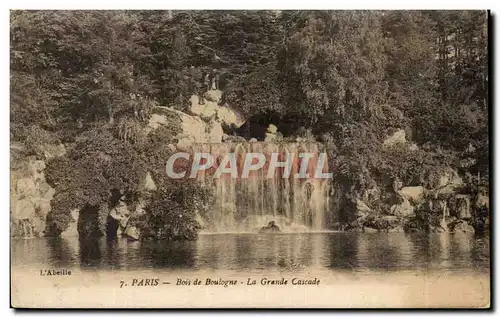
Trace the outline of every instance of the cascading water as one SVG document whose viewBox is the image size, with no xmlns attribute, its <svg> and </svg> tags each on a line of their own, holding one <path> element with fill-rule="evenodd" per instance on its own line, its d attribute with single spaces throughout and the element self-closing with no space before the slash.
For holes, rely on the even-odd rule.
<svg viewBox="0 0 500 318">
<path fill-rule="evenodd" d="M 193 152 L 209 153 L 216 159 L 213 167 L 199 174 L 197 179 L 207 186 L 214 187 L 216 195 L 216 202 L 214 208 L 202 219 L 205 232 L 253 232 L 273 221 L 284 231 L 298 231 L 321 230 L 325 229 L 328 206 L 329 190 L 329 179 L 315 178 L 315 171 L 318 164 L 317 154 L 319 153 L 318 145 L 314 143 L 285 143 L 246 142 L 242 143 L 200 144 L 193 145 Z M 248 178 L 233 177 L 228 173 L 215 178 L 214 173 L 227 153 L 235 153 L 238 176 L 241 176 L 246 153 L 256 153 L 263 154 L 266 159 L 264 167 L 254 171 L 250 171 Z M 268 177 L 268 168 L 272 153 L 277 153 L 280 162 L 284 162 L 287 155 L 293 157 L 291 172 L 288 177 L 283 178 L 284 168 L 276 168 L 274 176 Z M 316 154 L 314 158 L 310 159 L 307 168 L 308 178 L 297 178 L 293 177 L 299 172 L 301 162 L 298 154 L 306 152 Z M 328 167 L 325 159 L 322 172 L 328 172 Z"/>
</svg>

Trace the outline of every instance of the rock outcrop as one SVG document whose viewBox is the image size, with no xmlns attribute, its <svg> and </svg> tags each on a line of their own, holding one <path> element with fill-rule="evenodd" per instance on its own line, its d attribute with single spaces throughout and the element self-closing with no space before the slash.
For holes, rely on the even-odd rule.
<svg viewBox="0 0 500 318">
<path fill-rule="evenodd" d="M 390 210 L 391 214 L 392 215 L 401 217 L 405 217 L 410 216 L 414 214 L 415 208 L 410 202 L 408 199 L 403 197 L 402 202 L 399 204 L 392 205 Z"/>
<path fill-rule="evenodd" d="M 130 213 L 127 206 L 123 201 L 119 201 L 118 205 L 113 208 L 110 210 L 109 215 L 112 219 L 116 221 L 121 230 L 125 229 L 127 226 L 128 221 L 130 217 Z"/>
<path fill-rule="evenodd" d="M 188 113 L 177 110 L 172 107 L 156 107 L 153 112 L 148 124 L 147 132 L 156 129 L 161 126 L 169 126 L 173 121 L 180 124 L 181 131 L 177 136 L 178 142 L 176 146 L 178 150 L 187 151 L 196 143 L 220 143 L 224 140 L 224 136 L 223 126 L 240 128 L 245 122 L 244 118 L 236 111 L 227 105 L 219 106 L 222 92 L 218 90 L 210 90 L 205 97 L 206 100 L 204 104 L 199 104 L 199 99 L 195 94 L 191 98 Z"/>
<path fill-rule="evenodd" d="M 379 232 L 403 232 L 402 223 L 401 218 L 395 216 L 383 215 L 378 216 L 370 217 L 364 220 L 363 224 L 364 232 L 367 228 L 376 230 Z"/>
<path fill-rule="evenodd" d="M 144 181 L 144 185 L 143 186 L 145 190 L 149 191 L 153 191 L 157 190 L 157 187 L 150 173 L 148 172 Z"/>
<path fill-rule="evenodd" d="M 391 135 L 386 138 L 383 142 L 383 147 L 388 148 L 395 147 L 399 147 L 408 149 L 410 151 L 416 151 L 420 148 L 414 143 L 411 143 L 407 138 L 406 133 L 403 129 L 399 129 L 396 131 Z"/>
<path fill-rule="evenodd" d="M 239 128 L 246 122 L 240 113 L 233 109 L 228 105 L 219 105 L 222 97 L 222 92 L 219 90 L 210 90 L 205 95 L 206 102 L 200 105 L 198 96 L 194 95 L 190 98 L 190 102 L 189 113 L 199 117 L 206 121 L 216 120 L 219 123 L 228 127 L 234 127 Z"/>
<path fill-rule="evenodd" d="M 265 137 L 264 141 L 267 142 L 276 142 L 278 139 L 278 134 L 277 136 L 278 131 L 276 126 L 272 124 L 270 124 L 267 129 L 266 134 L 265 132 Z"/>
<path fill-rule="evenodd" d="M 189 115 L 169 107 L 158 107 L 153 111 L 155 112 L 149 122 L 148 127 L 151 131 L 161 126 L 167 127 L 171 124 L 172 116 L 177 117 L 180 122 L 181 132 L 176 136 L 178 140 L 177 149 L 184 151 L 187 151 L 194 143 L 222 143 L 223 131 L 221 123 L 213 119 L 207 122 L 200 117 Z"/>
<path fill-rule="evenodd" d="M 37 160 L 33 158 L 27 158 L 16 165 L 16 169 L 11 170 L 11 192 L 10 196 L 11 232 L 12 236 L 22 237 L 26 238 L 45 235 L 46 217 L 51 210 L 50 202 L 55 194 L 55 190 L 49 186 L 45 180 L 44 171 L 46 163 L 42 160 Z"/>
<path fill-rule="evenodd" d="M 131 240 L 139 240 L 140 238 L 140 231 L 134 226 L 130 226 L 125 229 L 125 231 L 121 235 Z"/>
<path fill-rule="evenodd" d="M 359 218 L 363 218 L 365 217 L 372 212 L 372 209 L 366 205 L 367 204 L 360 200 L 356 200 L 356 216 L 359 220 Z"/>
<path fill-rule="evenodd" d="M 403 129 L 399 129 L 390 136 L 386 138 L 383 142 L 383 146 L 389 147 L 400 144 L 406 144 L 407 142 L 406 138 L 406 134 L 404 130 Z"/>
<path fill-rule="evenodd" d="M 466 183 L 455 169 L 447 167 L 438 172 L 434 171 L 421 180 L 421 184 L 406 185 L 396 176 L 390 180 L 370 180 L 363 191 L 357 195 L 354 207 L 354 220 L 349 223 L 339 224 L 339 228 L 351 231 L 367 231 L 404 230 L 408 232 L 420 231 L 425 232 L 480 232 L 486 230 L 489 216 L 489 196 L 481 191 L 475 196 L 469 192 L 470 178 L 465 177 Z M 411 151 L 420 149 L 408 140 L 405 131 L 401 129 L 386 138 L 382 145 L 387 150 L 396 147 Z"/>
<path fill-rule="evenodd" d="M 398 193 L 400 195 L 405 199 L 409 201 L 413 204 L 415 205 L 419 205 L 423 203 L 424 199 L 424 190 L 425 190 L 423 186 L 413 186 L 411 187 L 404 187 L 399 190 Z"/>
</svg>

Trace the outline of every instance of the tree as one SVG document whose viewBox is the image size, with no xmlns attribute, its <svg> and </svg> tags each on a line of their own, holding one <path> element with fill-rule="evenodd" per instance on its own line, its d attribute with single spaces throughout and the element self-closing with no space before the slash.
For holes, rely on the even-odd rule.
<svg viewBox="0 0 500 318">
<path fill-rule="evenodd" d="M 378 12 L 342 12 L 324 11 L 310 13 L 304 23 L 297 24 L 295 32 L 291 32 L 286 49 L 286 62 L 283 70 L 291 80 L 285 83 L 285 104 L 298 117 L 308 118 L 303 124 L 309 127 L 334 127 L 336 123 L 370 118 L 374 120 L 382 119 L 387 100 L 387 83 L 383 82 L 385 71 L 386 59 L 384 55 L 384 39 L 382 35 Z"/>
<path fill-rule="evenodd" d="M 103 206 L 112 205 L 113 193 L 117 191 L 123 196 L 132 195 L 140 190 L 140 186 L 146 175 L 146 163 L 134 145 L 116 138 L 109 127 L 103 126 L 89 131 L 80 136 L 73 149 L 69 151 L 67 156 L 56 158 L 48 162 L 46 170 L 47 182 L 56 189 L 56 194 L 51 204 L 52 208 L 50 217 L 51 223 L 49 227 L 54 233 L 59 233 L 67 228 L 70 220 L 68 217 L 71 210 L 76 209 L 92 212 L 92 209 L 83 209 L 89 207 L 97 210 Z"/>
</svg>

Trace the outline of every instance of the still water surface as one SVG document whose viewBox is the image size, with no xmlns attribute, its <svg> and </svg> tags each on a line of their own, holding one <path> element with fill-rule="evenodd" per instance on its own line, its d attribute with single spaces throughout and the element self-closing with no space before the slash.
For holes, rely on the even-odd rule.
<svg viewBox="0 0 500 318">
<path fill-rule="evenodd" d="M 130 242 L 125 239 L 110 241 L 103 239 L 81 242 L 76 238 L 60 238 L 56 239 L 40 238 L 27 240 L 11 239 L 11 260 L 13 266 L 28 268 L 78 268 L 83 270 L 92 269 L 157 269 L 257 271 L 266 270 L 300 271 L 313 269 L 357 271 L 409 271 L 414 272 L 431 270 L 457 272 L 468 270 L 484 273 L 489 273 L 489 237 L 480 238 L 464 233 L 452 234 L 444 233 L 424 235 L 397 233 L 332 233 L 268 234 L 201 234 L 196 242 Z"/>
</svg>

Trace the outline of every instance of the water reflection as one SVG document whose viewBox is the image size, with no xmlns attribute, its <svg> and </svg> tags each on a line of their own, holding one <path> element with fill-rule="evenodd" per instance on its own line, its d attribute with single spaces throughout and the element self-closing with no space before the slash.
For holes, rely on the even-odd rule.
<svg viewBox="0 0 500 318">
<path fill-rule="evenodd" d="M 76 257 L 78 254 L 78 240 L 70 240 L 63 238 L 49 238 L 45 243 L 46 250 L 49 251 L 49 257 L 52 261 L 52 263 L 58 267 L 62 268 L 71 266 L 75 264 L 77 259 Z"/>
<path fill-rule="evenodd" d="M 100 267 L 102 257 L 101 248 L 100 244 L 104 243 L 103 240 L 94 239 L 90 238 L 82 238 L 79 240 L 80 250 L 80 265 L 82 269 Z"/>
<path fill-rule="evenodd" d="M 54 238 L 50 239 L 12 240 L 12 266 L 30 266 L 79 267 L 84 270 L 97 268 L 114 269 L 160 268 L 169 269 L 226 269 L 242 271 L 272 269 L 286 271 L 306 270 L 312 268 L 329 268 L 333 270 L 416 270 L 439 269 L 455 270 L 470 269 L 487 271 L 489 267 L 489 239 L 460 233 L 454 234 L 443 233 L 427 235 L 391 233 L 302 233 L 268 235 L 242 234 L 201 235 L 197 241 L 189 242 L 130 242 L 125 239 L 106 240 L 102 239 Z"/>
<path fill-rule="evenodd" d="M 197 244 L 198 249 L 197 254 L 197 263 L 199 267 L 215 269 L 226 268 L 237 270 L 244 270 L 273 268 L 282 270 L 286 270 L 304 268 L 314 266 L 320 266 L 325 260 L 324 253 L 328 236 L 321 234 L 294 234 L 264 235 L 243 234 L 239 235 L 208 235 L 201 237 Z"/>
<path fill-rule="evenodd" d="M 360 266 L 357 259 L 357 255 L 359 250 L 359 235 L 356 233 L 346 233 L 344 239 L 338 239 L 343 234 L 333 235 L 328 236 L 328 242 L 327 246 L 329 259 L 328 267 L 332 268 L 341 269 L 356 269 Z"/>
<path fill-rule="evenodd" d="M 188 241 L 187 242 L 181 241 L 168 242 L 164 241 L 158 242 L 143 242 L 145 243 L 134 242 L 134 244 L 138 244 L 137 251 L 138 259 L 134 259 L 136 267 L 145 267 L 140 264 L 153 268 L 193 268 L 195 264 L 196 242 Z"/>
</svg>

